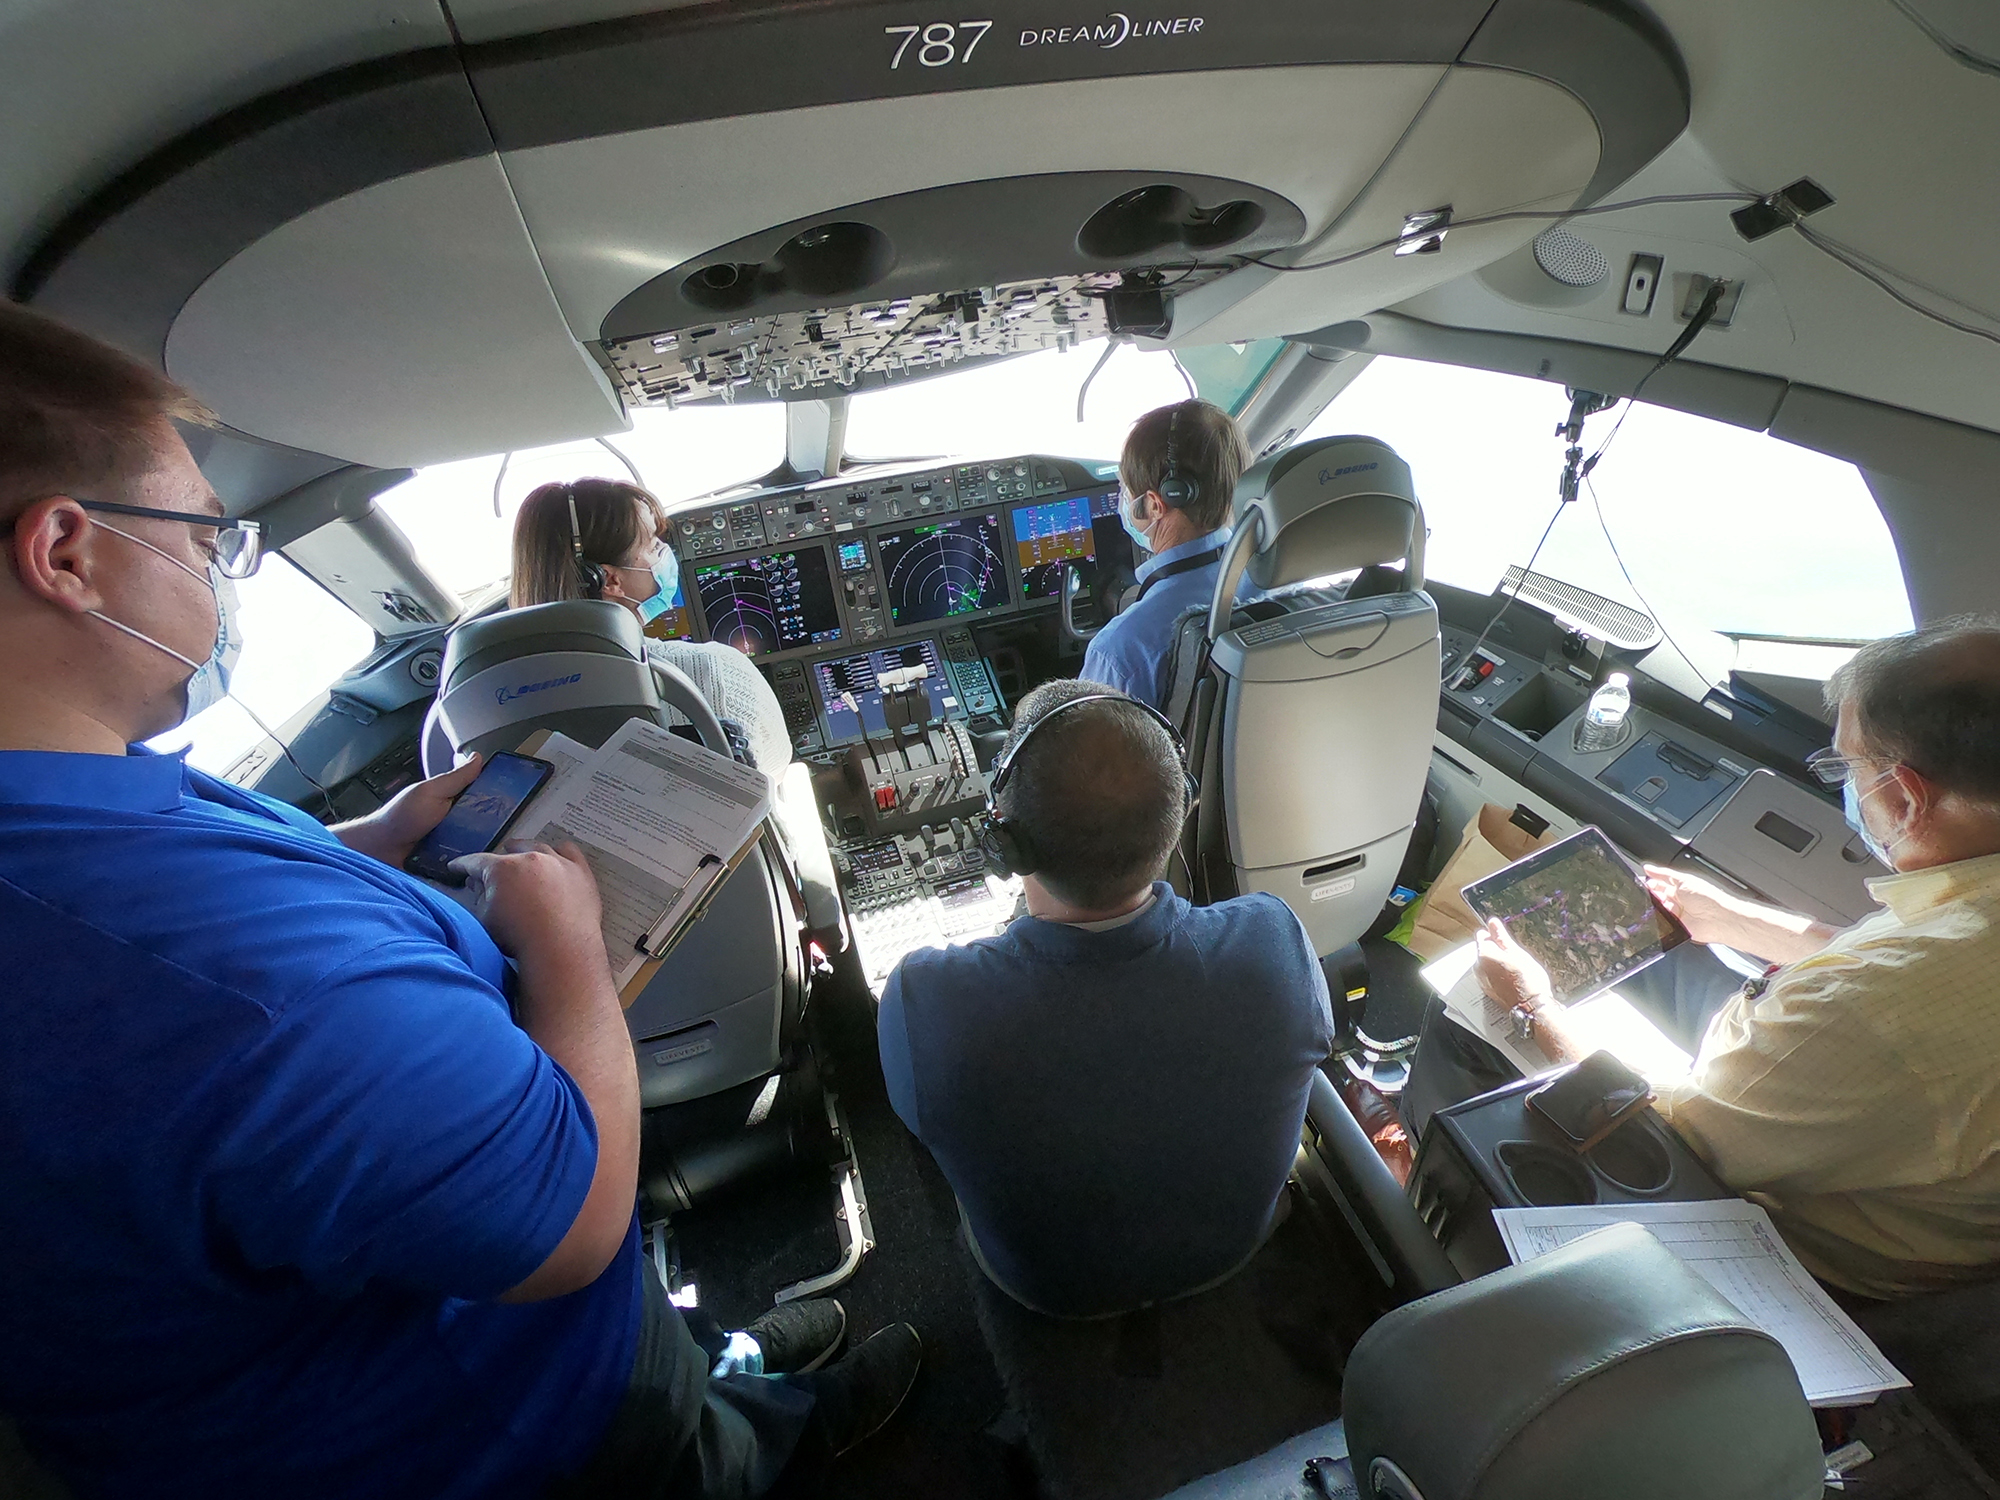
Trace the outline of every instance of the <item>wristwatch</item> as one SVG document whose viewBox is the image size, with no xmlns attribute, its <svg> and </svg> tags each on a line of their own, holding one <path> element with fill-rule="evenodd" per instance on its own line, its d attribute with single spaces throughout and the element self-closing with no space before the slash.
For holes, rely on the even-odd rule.
<svg viewBox="0 0 2000 1500">
<path fill-rule="evenodd" d="M 1532 1041 L 1534 1036 L 1535 1012 L 1533 1008 L 1525 1003 L 1511 1008 L 1510 1017 L 1514 1024 L 1516 1035 L 1521 1041 Z"/>
</svg>

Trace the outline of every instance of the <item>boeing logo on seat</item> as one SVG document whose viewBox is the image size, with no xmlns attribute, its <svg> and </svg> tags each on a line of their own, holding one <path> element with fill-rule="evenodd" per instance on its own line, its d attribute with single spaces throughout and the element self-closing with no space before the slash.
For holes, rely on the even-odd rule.
<svg viewBox="0 0 2000 1500">
<path fill-rule="evenodd" d="M 1378 460 L 1345 466 L 1331 471 L 1323 469 L 1319 472 L 1318 483 L 1324 485 L 1336 479 L 1352 474 L 1378 469 L 1379 465 Z"/>
<path fill-rule="evenodd" d="M 1122 12 L 1110 12 L 1103 22 L 1056 28 L 1022 29 L 1019 41 L 1020 47 L 1085 44 L 1107 49 L 1116 48 L 1129 40 L 1191 35 L 1200 32 L 1205 18 L 1198 16 L 1137 20 Z"/>
<path fill-rule="evenodd" d="M 579 682 L 582 676 L 580 672 L 517 687 L 500 687 L 496 694 L 497 702 L 502 705 L 524 696 Z"/>
</svg>

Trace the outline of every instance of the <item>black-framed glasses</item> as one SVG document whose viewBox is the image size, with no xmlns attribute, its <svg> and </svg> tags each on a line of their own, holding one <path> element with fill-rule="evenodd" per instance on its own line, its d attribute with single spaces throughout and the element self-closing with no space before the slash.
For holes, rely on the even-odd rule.
<svg viewBox="0 0 2000 1500">
<path fill-rule="evenodd" d="M 1806 757 L 1804 764 L 1812 776 L 1823 785 L 1837 788 L 1857 770 L 1871 767 L 1892 766 L 1901 763 L 1892 757 L 1850 757 L 1842 755 L 1832 748 L 1828 747 L 1814 752 Z"/>
<path fill-rule="evenodd" d="M 262 554 L 262 529 L 260 523 L 200 513 L 181 512 L 78 498 L 77 503 L 86 510 L 151 519 L 166 520 L 213 528 L 216 535 L 211 557 L 223 577 L 239 581 L 256 573 Z"/>
</svg>

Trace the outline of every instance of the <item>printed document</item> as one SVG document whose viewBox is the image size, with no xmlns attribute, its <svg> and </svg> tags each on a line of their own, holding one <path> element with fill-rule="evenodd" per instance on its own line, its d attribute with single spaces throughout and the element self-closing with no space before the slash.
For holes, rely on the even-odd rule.
<svg viewBox="0 0 2000 1500">
<path fill-rule="evenodd" d="M 1650 1232 L 1729 1301 L 1745 1320 L 1773 1336 L 1790 1356 L 1808 1401 L 1815 1406 L 1847 1406 L 1870 1403 L 1882 1392 L 1910 1385 L 1797 1260 L 1762 1207 L 1737 1198 L 1725 1200 L 1536 1208 L 1495 1208 L 1492 1215 L 1514 1263 L 1525 1263 L 1609 1224 L 1632 1221 Z"/>
<path fill-rule="evenodd" d="M 532 752 L 557 764 L 558 774 L 523 814 L 511 837 L 578 844 L 596 877 L 603 909 L 602 931 L 613 977 L 621 991 L 645 963 L 660 955 L 749 842 L 771 809 L 772 784 L 764 774 L 674 735 L 647 720 L 633 718 L 596 752 L 550 733 Z"/>
</svg>

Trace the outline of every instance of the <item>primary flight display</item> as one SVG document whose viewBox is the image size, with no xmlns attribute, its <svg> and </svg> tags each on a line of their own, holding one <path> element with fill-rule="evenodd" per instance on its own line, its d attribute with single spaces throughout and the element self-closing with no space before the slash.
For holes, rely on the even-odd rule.
<svg viewBox="0 0 2000 1500">
<path fill-rule="evenodd" d="M 1064 566 L 1076 563 L 1086 587 L 1095 581 L 1095 564 L 1100 552 L 1098 529 L 1109 520 L 1115 527 L 1119 495 L 1115 489 L 1102 494 L 1080 496 L 1016 508 L 1011 519 L 1025 601 L 1060 598 Z"/>
</svg>

